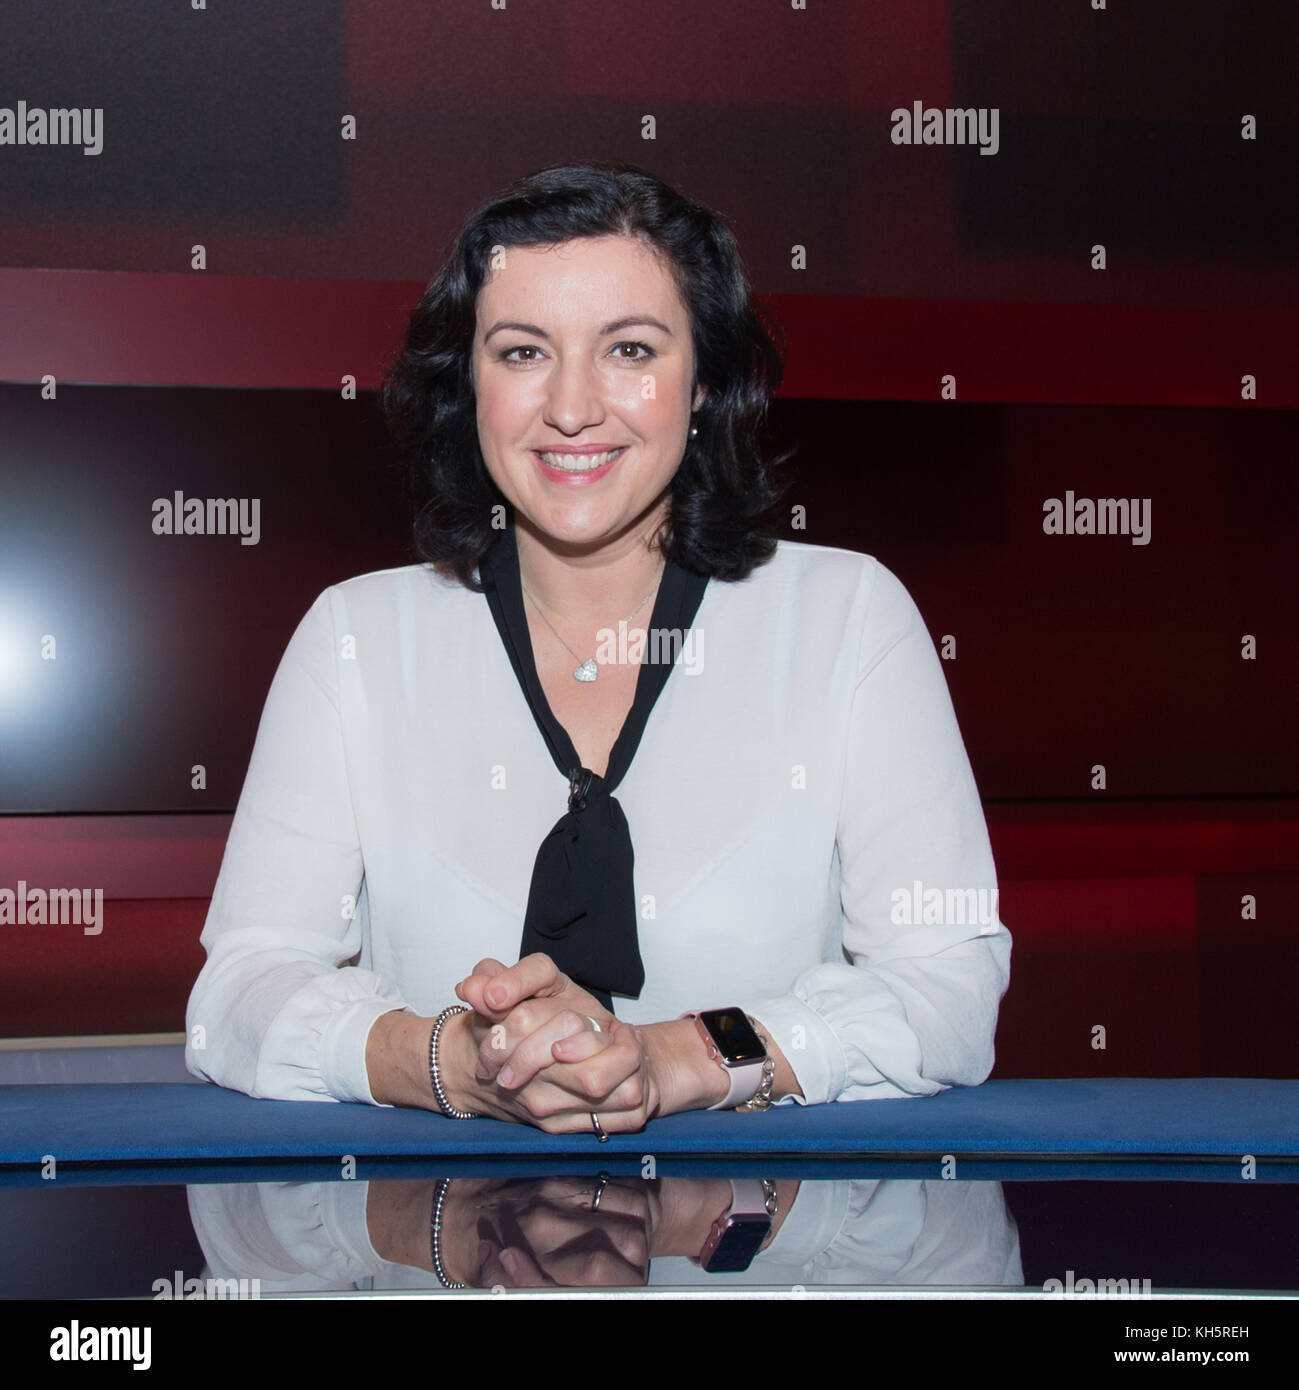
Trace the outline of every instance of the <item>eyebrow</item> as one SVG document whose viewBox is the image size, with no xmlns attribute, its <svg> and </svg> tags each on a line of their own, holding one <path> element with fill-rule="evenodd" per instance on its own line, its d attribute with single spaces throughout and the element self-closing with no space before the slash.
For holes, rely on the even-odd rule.
<svg viewBox="0 0 1299 1390">
<path fill-rule="evenodd" d="M 671 331 L 665 324 L 650 316 L 632 315 L 605 324 L 600 330 L 600 336 L 606 336 L 632 326 L 648 326 L 656 328 L 668 336 L 673 336 Z M 484 336 L 484 343 L 499 331 L 513 330 L 545 339 L 550 342 L 550 335 L 537 325 L 514 321 L 499 321 Z"/>
</svg>

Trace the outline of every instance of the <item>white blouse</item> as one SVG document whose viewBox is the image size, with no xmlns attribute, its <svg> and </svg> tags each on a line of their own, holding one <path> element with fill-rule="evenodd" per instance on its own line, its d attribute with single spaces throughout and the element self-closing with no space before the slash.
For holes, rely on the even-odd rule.
<svg viewBox="0 0 1299 1390">
<path fill-rule="evenodd" d="M 742 582 L 710 580 L 678 663 L 657 700 L 626 778 L 613 790 L 630 824 L 645 986 L 638 1000 L 615 998 L 615 1013 L 636 1024 L 673 1019 L 686 1010 L 740 1005 L 783 1049 L 809 1103 L 918 1095 L 982 1081 L 991 1069 L 997 1005 L 1008 983 L 1010 936 L 996 914 L 995 872 L 982 810 L 937 653 L 915 604 L 896 577 L 874 558 L 845 550 L 781 541 L 776 555 Z M 568 783 L 547 752 L 484 597 L 422 565 L 367 573 L 324 590 L 289 640 L 267 699 L 201 939 L 208 956 L 188 1001 L 186 1062 L 192 1073 L 257 1097 L 375 1103 L 366 1078 L 366 1036 L 379 1015 L 403 1006 L 428 1017 L 456 1000 L 453 987 L 484 957 L 516 961 L 536 850 L 567 805 Z"/>
</svg>

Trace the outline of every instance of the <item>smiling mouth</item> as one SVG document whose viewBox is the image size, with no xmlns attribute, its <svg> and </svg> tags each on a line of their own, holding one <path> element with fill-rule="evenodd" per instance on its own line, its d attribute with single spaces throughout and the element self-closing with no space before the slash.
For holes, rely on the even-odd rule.
<svg viewBox="0 0 1299 1390">
<path fill-rule="evenodd" d="M 606 467 L 626 452 L 626 446 L 596 454 L 547 451 L 533 451 L 535 456 L 547 467 L 555 471 L 571 474 L 587 474 Z"/>
</svg>

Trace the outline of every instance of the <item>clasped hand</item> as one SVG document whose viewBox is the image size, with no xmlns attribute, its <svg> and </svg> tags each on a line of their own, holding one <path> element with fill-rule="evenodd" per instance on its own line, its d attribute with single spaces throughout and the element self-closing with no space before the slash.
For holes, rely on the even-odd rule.
<svg viewBox="0 0 1299 1390">
<path fill-rule="evenodd" d="M 635 1132 L 658 1110 L 659 1089 L 647 1042 L 642 1031 L 614 1017 L 601 1003 L 560 971 L 548 955 L 536 953 L 509 967 L 494 959 L 482 960 L 456 988 L 457 996 L 472 1008 L 470 1031 L 478 1046 L 471 1089 L 474 1109 L 499 1118 L 525 1121 L 552 1133 L 590 1131 L 593 1112 L 607 1132 Z"/>
</svg>

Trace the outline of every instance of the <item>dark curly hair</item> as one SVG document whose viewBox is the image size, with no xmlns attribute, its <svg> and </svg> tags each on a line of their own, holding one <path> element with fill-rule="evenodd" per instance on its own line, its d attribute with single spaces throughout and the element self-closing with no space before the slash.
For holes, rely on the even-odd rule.
<svg viewBox="0 0 1299 1390">
<path fill-rule="evenodd" d="M 772 474 L 790 453 L 765 458 L 759 438 L 771 392 L 781 384 L 784 339 L 778 348 L 757 309 L 734 236 L 718 215 L 644 170 L 616 161 L 584 161 L 550 167 L 523 178 L 470 215 L 443 264 L 411 313 L 406 343 L 385 374 L 379 400 L 402 459 L 415 516 L 414 543 L 418 557 L 480 592 L 474 570 L 499 537 L 490 520 L 494 505 L 510 506 L 491 478 L 479 448 L 471 367 L 477 301 L 493 247 L 535 247 L 606 235 L 632 235 L 657 250 L 670 270 L 689 317 L 695 353 L 695 384 L 709 388 L 671 485 L 669 516 L 658 540 L 665 555 L 683 568 L 723 580 L 740 580 L 774 554 L 779 490 Z"/>
</svg>

